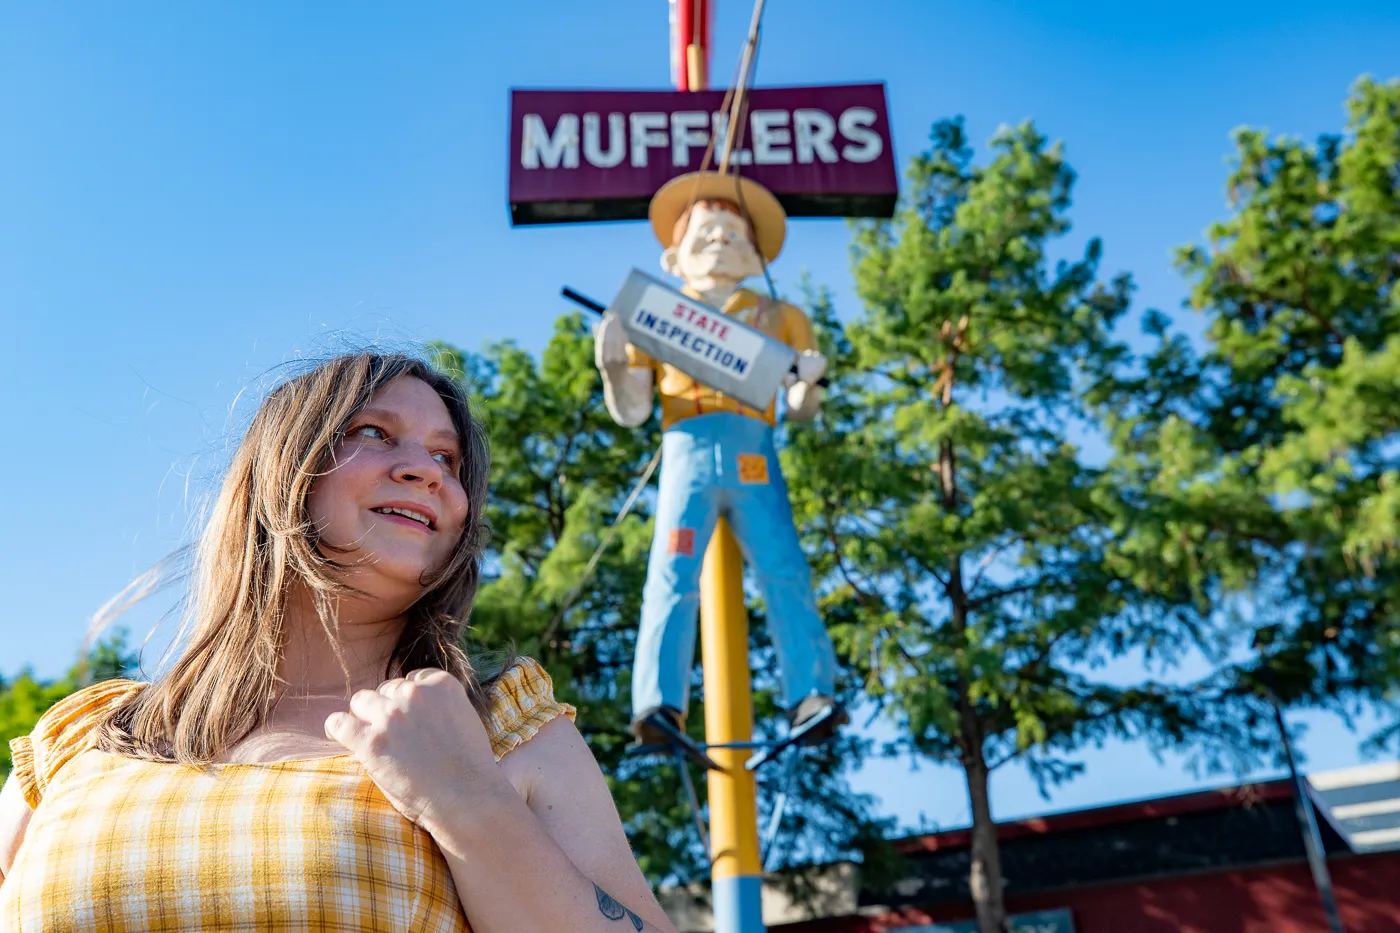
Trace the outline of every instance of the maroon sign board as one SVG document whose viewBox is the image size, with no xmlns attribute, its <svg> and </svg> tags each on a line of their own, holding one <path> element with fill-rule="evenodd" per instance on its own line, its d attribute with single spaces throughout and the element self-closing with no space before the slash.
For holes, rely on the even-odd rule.
<svg viewBox="0 0 1400 933">
<path fill-rule="evenodd" d="M 722 91 L 515 90 L 511 92 L 509 200 L 513 225 L 645 219 L 651 196 L 671 178 L 700 168 L 712 136 L 717 140 L 710 167 L 717 168 L 729 125 Z M 840 216 L 891 217 L 897 200 L 898 184 L 884 87 L 881 83 L 831 86 L 754 88 L 749 93 L 745 133 L 731 160 L 741 172 L 771 190 L 791 217 Z"/>
</svg>

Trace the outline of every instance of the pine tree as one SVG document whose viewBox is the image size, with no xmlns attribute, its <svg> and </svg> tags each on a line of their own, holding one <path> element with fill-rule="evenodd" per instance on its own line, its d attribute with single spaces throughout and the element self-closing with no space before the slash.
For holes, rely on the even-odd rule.
<svg viewBox="0 0 1400 933">
<path fill-rule="evenodd" d="M 1208 229 L 1206 243 L 1181 249 L 1178 264 L 1192 285 L 1191 304 L 1208 315 L 1205 353 L 1193 363 L 1185 350 L 1176 354 L 1181 374 L 1194 371 L 1186 405 L 1157 420 L 1156 435 L 1172 434 L 1177 451 L 1157 440 L 1156 462 L 1192 481 L 1181 487 L 1226 489 L 1226 507 L 1216 509 L 1209 531 L 1197 526 L 1196 544 L 1228 542 L 1235 589 L 1247 581 L 1264 654 L 1237 668 L 1237 694 L 1243 703 L 1270 687 L 1286 703 L 1351 711 L 1369 703 L 1395 721 L 1390 702 L 1400 677 L 1400 571 L 1395 545 L 1400 527 L 1400 407 L 1400 174 L 1400 79 L 1383 84 L 1364 78 L 1353 87 L 1345 133 L 1320 137 L 1314 145 L 1254 129 L 1239 130 L 1228 188 L 1233 214 Z M 1400 737 L 1399 722 L 1375 737 L 1380 744 Z"/>
<path fill-rule="evenodd" d="M 1211 644 L 1209 606 L 1176 581 L 1158 582 L 1148 541 L 1161 537 L 1165 514 L 1150 491 L 1127 486 L 1111 458 L 1102 455 L 1105 400 L 1127 391 L 1132 356 L 1112 333 L 1130 308 L 1129 278 L 1099 281 L 1100 243 L 1092 238 L 1079 259 L 1051 264 L 1046 253 L 1067 230 L 1073 173 L 1061 153 L 1028 124 L 996 134 L 990 164 L 976 167 L 960 119 L 935 125 L 930 150 L 912 160 L 905 194 L 893 222 L 859 224 L 852 253 L 862 311 L 843 329 L 819 295 L 813 305 L 836 379 L 815 425 L 791 437 L 785 456 L 806 541 L 816 555 L 824 615 L 868 694 L 897 726 L 909 751 L 964 770 L 973 820 L 969 887 L 982 933 L 1005 930 L 1004 888 L 988 781 L 994 769 L 1019 759 L 1044 789 L 1079 773 L 1072 752 L 1112 736 L 1145 737 L 1156 747 L 1184 742 L 1191 734 L 1199 702 L 1151 679 L 1127 687 L 1094 672 L 1100 660 L 1135 652 L 1168 666 L 1190 645 Z"/>
</svg>

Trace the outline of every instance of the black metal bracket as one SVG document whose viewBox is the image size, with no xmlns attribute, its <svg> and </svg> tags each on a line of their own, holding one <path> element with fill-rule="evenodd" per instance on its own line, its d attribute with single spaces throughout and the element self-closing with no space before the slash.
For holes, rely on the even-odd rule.
<svg viewBox="0 0 1400 933">
<path fill-rule="evenodd" d="M 673 755 L 681 777 L 696 829 L 704 850 L 709 858 L 710 848 L 708 832 L 701 814 L 699 801 L 687 762 L 694 762 L 704 769 L 726 771 L 705 753 L 714 747 L 757 750 L 745 763 L 745 770 L 754 773 L 761 765 L 774 760 L 786 750 L 797 745 L 816 727 L 837 713 L 836 707 L 830 705 L 779 741 L 767 742 L 754 741 L 707 744 L 695 742 L 663 720 L 652 723 L 671 740 L 671 744 L 631 745 L 624 750 L 624 755 Z M 796 770 L 801 757 L 799 749 L 789 756 L 788 766 L 760 847 L 760 863 L 769 868 L 775 850 L 777 834 L 787 807 Z"/>
<path fill-rule="evenodd" d="M 679 752 L 704 769 L 723 772 L 725 769 L 707 755 L 703 747 L 678 730 L 663 717 L 658 716 L 649 720 L 650 724 L 669 739 L 669 743 L 662 745 L 640 745 L 630 746 L 625 752 L 635 755 Z"/>
<path fill-rule="evenodd" d="M 562 288 L 561 293 L 565 298 L 601 316 L 606 313 L 607 308 L 599 303 L 566 286 Z"/>
<path fill-rule="evenodd" d="M 803 757 L 802 751 L 799 747 L 789 755 L 787 765 L 779 782 L 769 821 L 760 844 L 760 863 L 765 871 L 771 871 L 776 868 L 774 857 L 777 847 L 778 834 L 788 805 L 798 769 Z"/>
<path fill-rule="evenodd" d="M 788 748 L 801 742 L 803 738 L 819 725 L 837 714 L 837 707 L 829 705 L 818 713 L 805 721 L 802 725 L 777 742 L 771 743 L 748 759 L 745 764 L 745 769 L 750 772 L 754 772 L 763 764 L 774 759 Z"/>
<path fill-rule="evenodd" d="M 708 831 L 700 812 L 700 806 L 688 765 L 685 753 L 678 746 L 675 750 L 676 766 L 680 773 L 692 813 L 694 822 L 707 859 L 711 857 L 711 852 Z"/>
</svg>

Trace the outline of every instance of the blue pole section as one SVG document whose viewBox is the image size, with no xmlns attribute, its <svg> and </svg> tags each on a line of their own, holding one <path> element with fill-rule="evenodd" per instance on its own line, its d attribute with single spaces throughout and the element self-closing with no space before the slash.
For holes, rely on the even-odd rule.
<svg viewBox="0 0 1400 933">
<path fill-rule="evenodd" d="M 764 930 L 761 906 L 761 876 L 743 875 L 712 879 L 712 895 L 716 933 L 749 933 L 753 931 L 760 933 Z"/>
</svg>

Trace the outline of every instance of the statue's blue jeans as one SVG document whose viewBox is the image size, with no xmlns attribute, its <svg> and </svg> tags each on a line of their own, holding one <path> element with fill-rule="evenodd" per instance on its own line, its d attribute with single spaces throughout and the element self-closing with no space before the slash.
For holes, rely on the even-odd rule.
<svg viewBox="0 0 1400 933">
<path fill-rule="evenodd" d="M 686 712 L 695 650 L 699 603 L 699 583 L 704 555 L 720 514 L 726 517 L 765 606 L 766 624 L 780 667 L 782 704 L 790 710 L 809 694 L 833 696 L 835 665 L 834 649 L 813 600 L 810 569 L 795 530 L 787 488 L 779 466 L 771 426 L 757 418 L 722 411 L 682 419 L 663 433 L 658 501 L 633 672 L 633 716 L 662 705 Z"/>
</svg>

